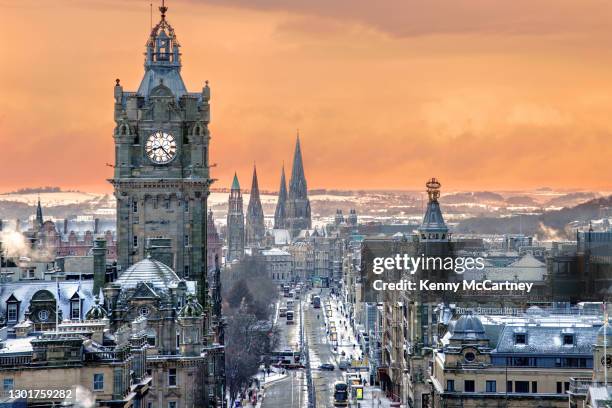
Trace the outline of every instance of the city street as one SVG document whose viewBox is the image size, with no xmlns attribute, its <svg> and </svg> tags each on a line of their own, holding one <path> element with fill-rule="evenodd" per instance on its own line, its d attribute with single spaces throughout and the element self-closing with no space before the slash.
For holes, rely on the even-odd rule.
<svg viewBox="0 0 612 408">
<path fill-rule="evenodd" d="M 278 350 L 297 350 L 301 347 L 300 336 L 300 328 L 303 323 L 304 339 L 309 354 L 310 364 L 316 407 L 334 407 L 334 393 L 333 386 L 336 381 L 343 381 L 345 371 L 338 369 L 338 364 L 341 360 L 362 357 L 358 347 L 354 348 L 355 338 L 349 325 L 345 326 L 346 320 L 340 313 L 341 307 L 339 303 L 329 295 L 329 290 L 325 289 L 320 293 L 321 299 L 321 308 L 314 308 L 309 301 L 309 294 L 319 294 L 320 289 L 316 289 L 308 294 L 302 295 L 300 301 L 296 301 L 295 325 L 287 325 L 285 317 L 276 316 L 276 321 L 280 330 L 280 336 Z M 266 408 L 283 407 L 308 408 L 308 385 L 306 369 L 285 370 L 287 375 L 265 385 L 265 397 L 261 405 Z M 389 407 L 389 401 L 384 398 L 379 403 L 377 397 L 382 394 L 378 388 L 372 387 L 364 387 L 364 400 L 360 402 L 360 407 Z M 339 344 L 332 342 L 327 331 L 331 321 L 336 321 Z M 331 371 L 318 369 L 321 364 L 333 364 L 335 370 Z M 326 304 L 330 304 L 331 314 L 326 316 Z M 284 306 L 287 298 L 281 298 L 280 307 Z M 345 356 L 340 355 L 344 350 Z M 337 352 L 333 349 L 337 345 Z M 363 372 L 364 379 L 367 374 Z"/>
</svg>

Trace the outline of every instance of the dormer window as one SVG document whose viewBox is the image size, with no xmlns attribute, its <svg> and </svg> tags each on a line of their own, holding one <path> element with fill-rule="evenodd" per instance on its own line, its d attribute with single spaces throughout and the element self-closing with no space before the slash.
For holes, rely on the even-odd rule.
<svg viewBox="0 0 612 408">
<path fill-rule="evenodd" d="M 9 323 L 12 323 L 17 321 L 18 313 L 17 303 L 8 303 L 7 308 L 7 319 Z"/>
<path fill-rule="evenodd" d="M 515 336 L 515 344 L 518 345 L 523 345 L 527 344 L 527 337 L 525 333 L 516 333 Z"/>
<path fill-rule="evenodd" d="M 70 307 L 70 311 L 71 319 L 74 320 L 80 320 L 81 318 L 81 314 L 80 299 L 74 299 L 76 300 L 71 300 Z"/>
<path fill-rule="evenodd" d="M 563 345 L 569 346 L 574 345 L 575 341 L 575 338 L 573 334 L 563 334 Z"/>
</svg>

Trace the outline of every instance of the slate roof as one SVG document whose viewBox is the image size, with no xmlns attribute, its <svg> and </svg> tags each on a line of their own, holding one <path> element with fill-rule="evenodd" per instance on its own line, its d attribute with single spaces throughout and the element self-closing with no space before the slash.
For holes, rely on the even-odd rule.
<svg viewBox="0 0 612 408">
<path fill-rule="evenodd" d="M 451 340 L 488 340 L 483 325 L 478 317 L 473 315 L 463 315 L 457 320 L 452 329 L 452 333 Z"/>
<path fill-rule="evenodd" d="M 179 71 L 176 67 L 170 67 L 154 66 L 146 71 L 138 89 L 137 94 L 141 96 L 148 97 L 153 89 L 162 83 L 165 87 L 169 88 L 175 98 L 179 99 L 188 93 Z"/>
<path fill-rule="evenodd" d="M 141 282 L 146 282 L 158 288 L 167 288 L 168 286 L 177 284 L 181 280 L 172 269 L 163 263 L 150 258 L 146 258 L 123 271 L 116 281 L 119 284 L 124 288 L 134 288 Z"/>
<path fill-rule="evenodd" d="M 597 333 L 600 328 L 596 326 L 588 327 L 556 327 L 534 326 L 505 326 L 501 334 L 495 350 L 496 353 L 517 353 L 540 354 L 591 354 L 593 345 L 597 340 Z M 515 332 L 525 333 L 527 336 L 527 344 L 515 344 Z M 573 345 L 564 345 L 562 335 L 566 333 L 573 333 L 575 337 Z"/>
<path fill-rule="evenodd" d="M 45 290 L 49 291 L 57 300 L 57 283 L 54 281 L 34 281 L 32 282 L 12 282 L 0 284 L 0 315 L 6 316 L 7 300 L 13 295 L 20 302 L 18 321 L 22 321 L 25 317 L 24 314 L 32 298 L 38 291 Z M 70 317 L 70 300 L 77 292 L 83 301 L 82 311 L 83 315 L 91 308 L 94 303 L 93 286 L 93 281 L 89 280 L 85 281 L 60 281 L 59 286 L 60 298 L 59 307 L 62 311 L 64 319 Z"/>
<path fill-rule="evenodd" d="M 430 201 L 427 205 L 426 212 L 423 221 L 418 231 L 422 231 L 426 232 L 428 231 L 439 232 L 447 232 L 448 229 L 444 221 L 440 207 L 439 202 L 435 201 Z"/>
<path fill-rule="evenodd" d="M 465 272 L 464 278 L 470 280 L 481 280 L 488 279 L 495 281 L 517 280 L 523 282 L 539 282 L 543 281 L 546 273 L 546 265 L 535 258 L 530 254 L 528 254 L 504 267 L 492 266 L 487 266 L 482 270 L 473 269 Z"/>
</svg>

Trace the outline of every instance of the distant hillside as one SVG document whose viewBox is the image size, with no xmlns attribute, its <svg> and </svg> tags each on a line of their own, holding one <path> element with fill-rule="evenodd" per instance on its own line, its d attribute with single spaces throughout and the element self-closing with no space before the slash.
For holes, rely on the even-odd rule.
<svg viewBox="0 0 612 408">
<path fill-rule="evenodd" d="M 453 204 L 476 203 L 499 202 L 503 202 L 504 200 L 503 196 L 497 193 L 485 191 L 481 192 L 464 192 L 451 194 L 442 196 L 445 203 Z"/>
<path fill-rule="evenodd" d="M 502 218 L 482 217 L 473 218 L 460 222 L 455 231 L 461 233 L 480 233 L 484 234 L 523 233 L 537 236 L 541 238 L 572 239 L 574 232 L 569 226 L 570 223 L 575 222 L 585 223 L 592 219 L 600 218 L 600 208 L 612 206 L 612 196 L 597 198 L 575 206 L 547 212 L 540 215 L 525 215 Z"/>
</svg>

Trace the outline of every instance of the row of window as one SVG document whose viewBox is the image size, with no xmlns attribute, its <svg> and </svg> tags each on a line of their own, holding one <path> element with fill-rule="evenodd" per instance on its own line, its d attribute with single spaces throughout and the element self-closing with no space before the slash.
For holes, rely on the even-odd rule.
<svg viewBox="0 0 612 408">
<path fill-rule="evenodd" d="M 138 235 L 134 235 L 133 238 L 133 247 L 136 248 L 139 246 L 139 239 Z M 184 246 L 187 247 L 190 245 L 190 239 L 189 235 L 185 235 L 184 238 Z"/>
<path fill-rule="evenodd" d="M 132 212 L 134 213 L 138 213 L 139 209 L 139 206 L 138 201 L 134 200 L 133 202 L 132 200 Z M 170 202 L 169 200 L 165 200 L 164 205 L 165 208 L 168 209 L 170 208 Z M 189 212 L 189 206 L 190 205 L 186 204 L 183 206 L 185 212 Z"/>
<path fill-rule="evenodd" d="M 530 357 L 523 356 L 519 357 L 493 358 L 493 364 L 499 366 L 528 367 L 555 367 L 578 368 L 591 368 L 591 359 L 584 357 Z"/>
<path fill-rule="evenodd" d="M 18 321 L 19 307 L 17 302 L 7 302 L 7 321 L 10 323 L 14 323 Z M 81 319 L 81 299 L 75 299 L 70 301 L 70 318 L 73 320 L 77 320 Z M 38 319 L 43 322 L 49 320 L 49 311 L 45 310 L 40 310 L 38 313 Z"/>
<path fill-rule="evenodd" d="M 507 381 L 506 386 L 506 392 L 511 393 L 538 393 L 538 388 L 537 381 Z M 486 380 L 485 385 L 485 392 L 492 393 L 497 393 L 497 384 L 496 380 Z M 477 392 L 474 380 L 464 380 L 463 392 Z M 455 392 L 455 380 L 447 380 L 446 389 L 447 392 Z M 557 384 L 557 393 L 563 393 L 560 389 L 560 381 Z M 569 381 L 566 385 L 565 390 L 569 389 Z"/>
<path fill-rule="evenodd" d="M 93 378 L 93 391 L 104 391 L 104 373 L 94 373 Z M 168 371 L 168 387 L 176 387 L 178 384 L 177 368 L 170 368 Z M 14 389 L 14 378 L 4 378 L 2 382 L 4 392 L 10 391 Z"/>
<path fill-rule="evenodd" d="M 564 334 L 561 336 L 562 344 L 565 346 L 571 346 L 575 345 L 575 343 L 576 339 L 574 334 L 572 333 L 566 333 L 568 334 Z M 515 344 L 518 345 L 526 345 L 528 341 L 527 334 L 525 333 L 515 333 L 514 338 Z"/>
</svg>

